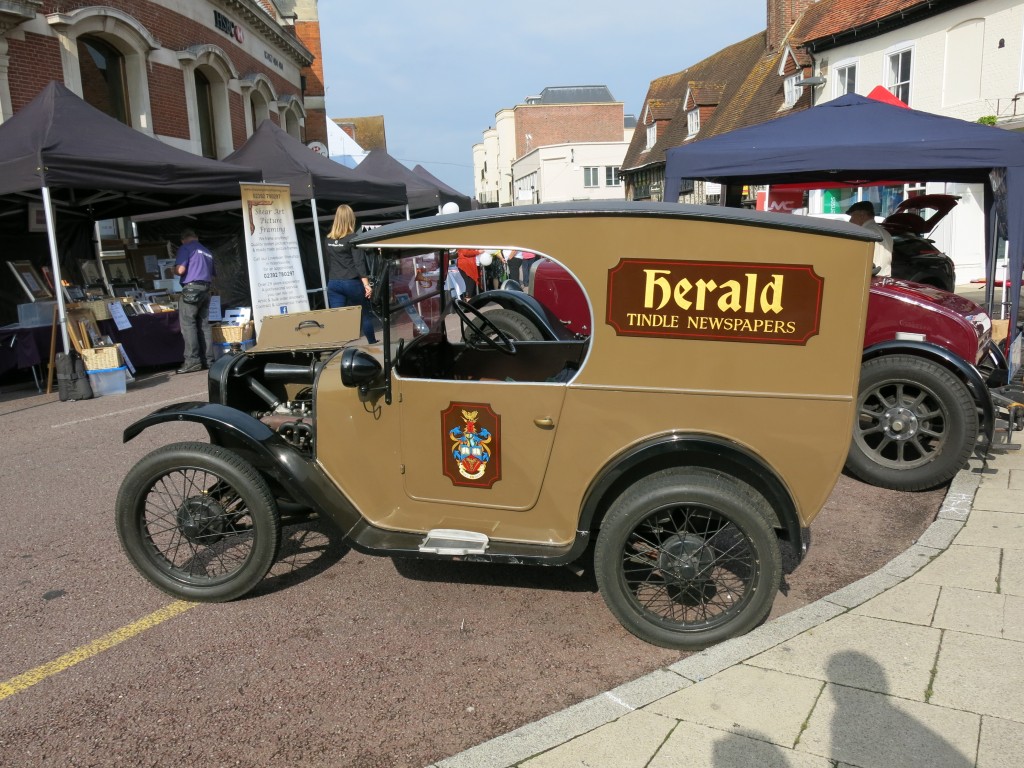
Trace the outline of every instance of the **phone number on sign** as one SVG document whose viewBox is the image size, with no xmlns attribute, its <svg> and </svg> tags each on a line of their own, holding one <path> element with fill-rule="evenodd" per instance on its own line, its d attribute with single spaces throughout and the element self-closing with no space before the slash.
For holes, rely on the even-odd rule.
<svg viewBox="0 0 1024 768">
<path fill-rule="evenodd" d="M 284 272 L 268 272 L 263 274 L 263 279 L 285 278 L 294 276 L 295 274 L 294 270 L 290 271 Z"/>
</svg>

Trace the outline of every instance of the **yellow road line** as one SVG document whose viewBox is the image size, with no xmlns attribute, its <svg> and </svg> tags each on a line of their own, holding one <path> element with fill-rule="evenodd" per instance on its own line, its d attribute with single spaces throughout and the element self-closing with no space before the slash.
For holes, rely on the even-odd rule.
<svg viewBox="0 0 1024 768">
<path fill-rule="evenodd" d="M 0 684 L 0 701 L 24 690 L 56 674 L 117 645 L 149 629 L 194 607 L 199 604 L 183 601 L 177 601 L 137 621 L 116 630 L 88 644 L 82 646 L 54 660 L 15 677 Z"/>
</svg>

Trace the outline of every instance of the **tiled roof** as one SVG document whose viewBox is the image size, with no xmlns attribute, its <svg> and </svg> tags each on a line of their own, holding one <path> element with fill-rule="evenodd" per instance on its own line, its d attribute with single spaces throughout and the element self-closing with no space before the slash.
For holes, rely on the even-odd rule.
<svg viewBox="0 0 1024 768">
<path fill-rule="evenodd" d="M 708 128 L 723 110 L 728 108 L 730 101 L 756 62 L 763 56 L 765 49 L 765 33 L 761 32 L 724 49 L 683 71 L 661 77 L 651 82 L 644 104 L 644 111 L 648 106 L 675 101 L 677 106 L 671 122 L 661 134 L 653 148 L 646 150 L 646 132 L 636 131 L 623 161 L 623 169 L 633 169 L 664 162 L 666 149 L 683 143 L 686 139 L 687 127 L 682 101 L 692 83 L 707 83 L 721 86 L 719 105 L 707 123 Z M 705 134 L 706 125 L 702 124 L 701 137 Z"/>
<path fill-rule="evenodd" d="M 801 42 L 825 38 L 884 19 L 895 14 L 911 10 L 925 10 L 929 9 L 942 10 L 941 6 L 951 6 L 963 4 L 962 0 L 950 2 L 950 0 L 822 0 L 809 7 L 800 19 L 792 36 Z"/>
<path fill-rule="evenodd" d="M 779 75 L 782 55 L 790 55 L 800 66 L 810 66 L 811 58 L 802 47 L 805 41 L 827 38 L 862 26 L 869 30 L 883 30 L 899 25 L 905 15 L 909 24 L 920 14 L 940 12 L 972 0 L 821 0 L 808 6 L 786 38 L 790 53 L 767 51 L 765 31 L 724 49 L 685 70 L 651 81 L 644 106 L 665 105 L 675 99 L 679 107 L 650 150 L 646 149 L 646 132 L 635 132 L 621 168 L 626 172 L 664 163 L 667 150 L 688 142 L 688 128 L 683 101 L 689 87 L 696 106 L 713 106 L 715 101 L 700 101 L 709 95 L 700 89 L 710 85 L 721 89 L 716 106 L 706 118 L 702 115 L 700 131 L 691 141 L 698 141 L 804 109 L 811 105 L 811 89 L 806 87 L 797 103 L 788 109 L 784 104 L 784 78 Z"/>
<path fill-rule="evenodd" d="M 658 120 L 671 119 L 678 109 L 680 100 L 677 97 L 672 99 L 653 99 L 646 103 L 648 116 L 645 113 L 645 119 L 648 123 L 652 120 Z"/>
<path fill-rule="evenodd" d="M 539 101 L 533 101 L 530 103 L 547 104 L 607 103 L 612 103 L 616 101 L 607 86 L 601 85 L 593 85 L 591 86 L 569 86 L 547 87 L 541 92 Z"/>
<path fill-rule="evenodd" d="M 726 86 L 722 83 L 708 83 L 691 81 L 688 85 L 688 90 L 691 98 L 696 106 L 711 106 L 719 104 L 722 98 Z"/>
</svg>

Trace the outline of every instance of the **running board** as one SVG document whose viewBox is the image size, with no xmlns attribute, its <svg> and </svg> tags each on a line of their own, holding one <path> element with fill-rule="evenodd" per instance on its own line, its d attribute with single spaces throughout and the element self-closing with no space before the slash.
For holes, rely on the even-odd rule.
<svg viewBox="0 0 1024 768">
<path fill-rule="evenodd" d="M 489 539 L 485 534 L 469 531 L 453 529 L 431 529 L 417 549 L 423 553 L 432 553 L 442 555 L 461 555 L 482 554 L 488 549 Z"/>
</svg>

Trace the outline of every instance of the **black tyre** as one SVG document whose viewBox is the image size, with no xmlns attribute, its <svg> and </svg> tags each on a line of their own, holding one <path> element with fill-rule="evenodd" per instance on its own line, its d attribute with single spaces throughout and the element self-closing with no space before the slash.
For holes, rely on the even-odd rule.
<svg viewBox="0 0 1024 768">
<path fill-rule="evenodd" d="M 747 632 L 762 622 L 769 613 L 781 581 L 781 557 L 778 539 L 768 521 L 773 517 L 767 501 L 747 485 L 731 477 L 702 469 L 669 470 L 645 479 L 628 489 L 612 504 L 602 524 L 595 549 L 595 575 L 601 593 L 609 609 L 629 632 L 648 642 L 668 648 L 697 650 Z"/>
<path fill-rule="evenodd" d="M 904 491 L 924 490 L 936 487 L 951 479 L 964 465 L 972 451 L 978 434 L 979 424 L 977 409 L 969 390 L 963 381 L 937 363 L 910 355 L 888 355 L 866 361 L 862 367 L 853 437 L 846 465 L 848 471 L 863 481 L 880 487 Z"/>
<path fill-rule="evenodd" d="M 249 592 L 264 578 L 276 558 L 281 538 L 279 513 L 266 482 L 251 465 L 227 449 L 203 443 L 181 443 L 169 445 L 150 453 L 131 469 L 121 485 L 116 502 L 116 524 L 121 543 L 134 566 L 160 589 L 177 597 L 195 601 L 216 602 L 232 600 Z"/>
<path fill-rule="evenodd" d="M 544 340 L 544 335 L 536 325 L 515 310 L 500 308 L 484 311 L 486 318 L 503 333 L 514 341 L 539 341 Z M 474 320 L 474 326 L 479 330 L 479 323 Z"/>
</svg>

